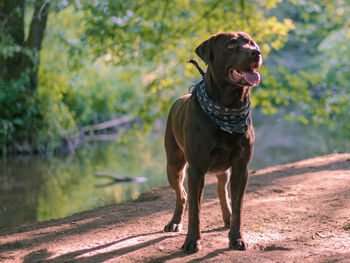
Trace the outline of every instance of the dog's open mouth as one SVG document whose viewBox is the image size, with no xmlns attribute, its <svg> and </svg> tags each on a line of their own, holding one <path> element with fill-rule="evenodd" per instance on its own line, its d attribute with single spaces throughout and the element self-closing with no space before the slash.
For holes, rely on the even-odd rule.
<svg viewBox="0 0 350 263">
<path fill-rule="evenodd" d="M 252 63 L 248 68 L 244 70 L 230 69 L 228 75 L 230 80 L 235 83 L 239 82 L 244 81 L 250 85 L 250 86 L 254 86 L 259 84 L 260 80 L 260 74 L 257 72 L 256 72 L 258 68 L 258 64 L 256 63 Z"/>
</svg>

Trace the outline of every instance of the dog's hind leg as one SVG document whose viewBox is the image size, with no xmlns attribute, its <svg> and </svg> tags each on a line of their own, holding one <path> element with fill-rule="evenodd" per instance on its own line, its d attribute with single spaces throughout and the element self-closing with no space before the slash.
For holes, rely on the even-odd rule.
<svg viewBox="0 0 350 263">
<path fill-rule="evenodd" d="M 178 165 L 167 164 L 167 168 L 168 180 L 171 187 L 175 190 L 176 196 L 176 202 L 174 211 L 173 216 L 169 223 L 164 227 L 164 232 L 180 232 L 182 228 L 181 222 L 185 207 L 186 203 L 187 197 L 183 184 L 184 175 L 183 168 L 185 163 L 184 161 L 182 167 Z"/>
<path fill-rule="evenodd" d="M 165 138 L 165 145 L 167 157 L 167 175 L 170 186 L 175 190 L 176 196 L 176 203 L 173 216 L 169 223 L 164 227 L 164 232 L 180 232 L 182 228 L 181 222 L 185 207 L 186 203 L 187 197 L 183 184 L 184 176 L 184 167 L 186 162 L 184 156 L 184 154 L 178 146 L 175 139 L 170 127 L 167 127 Z"/>
<path fill-rule="evenodd" d="M 230 172 L 228 169 L 225 173 L 219 174 L 216 175 L 218 179 L 218 184 L 217 189 L 221 207 L 224 224 L 224 227 L 230 228 L 231 214 L 231 210 L 229 202 L 227 186 L 228 182 L 230 178 Z"/>
</svg>

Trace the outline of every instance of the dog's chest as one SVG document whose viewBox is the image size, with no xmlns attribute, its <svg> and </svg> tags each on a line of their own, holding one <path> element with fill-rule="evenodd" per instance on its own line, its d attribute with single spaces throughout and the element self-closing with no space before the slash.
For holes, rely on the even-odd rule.
<svg viewBox="0 0 350 263">
<path fill-rule="evenodd" d="M 209 169 L 207 169 L 211 172 L 221 172 L 226 170 L 231 167 L 233 162 L 241 156 L 246 149 L 247 145 L 243 146 L 240 140 L 218 144 L 215 148 L 210 151 L 209 162 Z"/>
</svg>

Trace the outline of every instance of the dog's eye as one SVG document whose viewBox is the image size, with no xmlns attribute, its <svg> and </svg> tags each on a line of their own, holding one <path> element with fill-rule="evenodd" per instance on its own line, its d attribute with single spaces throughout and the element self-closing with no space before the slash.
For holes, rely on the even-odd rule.
<svg viewBox="0 0 350 263">
<path fill-rule="evenodd" d="M 236 46 L 236 45 L 232 43 L 228 45 L 229 50 L 230 49 L 234 49 Z"/>
<path fill-rule="evenodd" d="M 255 45 L 256 44 L 252 41 L 249 41 L 249 44 L 254 47 Z"/>
</svg>

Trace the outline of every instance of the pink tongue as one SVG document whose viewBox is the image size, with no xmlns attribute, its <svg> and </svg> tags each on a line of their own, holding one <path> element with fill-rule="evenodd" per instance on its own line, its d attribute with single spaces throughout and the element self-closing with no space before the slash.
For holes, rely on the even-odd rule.
<svg viewBox="0 0 350 263">
<path fill-rule="evenodd" d="M 258 85 L 260 81 L 260 76 L 258 72 L 248 71 L 243 71 L 242 73 L 244 77 L 244 78 L 249 84 L 254 85 Z"/>
</svg>

